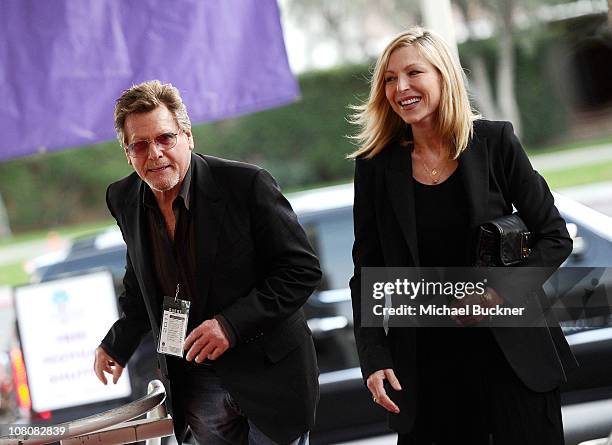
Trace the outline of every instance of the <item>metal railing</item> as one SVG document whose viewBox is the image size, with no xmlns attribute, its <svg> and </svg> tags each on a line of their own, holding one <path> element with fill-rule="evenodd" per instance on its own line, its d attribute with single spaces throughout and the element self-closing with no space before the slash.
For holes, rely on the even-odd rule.
<svg viewBox="0 0 612 445">
<path fill-rule="evenodd" d="M 591 440 L 584 442 L 582 442 L 578 445 L 612 445 L 612 432 L 611 434 L 608 438 L 604 438 Z"/>
<path fill-rule="evenodd" d="M 612 431 L 609 436 L 606 438 L 591 440 L 584 442 L 582 442 L 578 445 L 612 445 Z"/>
<path fill-rule="evenodd" d="M 146 440 L 148 445 L 159 445 L 161 437 L 173 434 L 173 425 L 171 417 L 167 414 L 163 403 L 166 397 L 164 386 L 159 380 L 154 380 L 149 383 L 147 395 L 123 406 L 84 418 L 56 425 L 59 428 L 64 427 L 67 434 L 39 437 L 27 437 L 13 438 L 8 436 L 0 437 L 0 445 L 41 445 L 61 441 L 62 445 L 83 445 L 87 444 L 108 445 L 122 444 Z M 146 414 L 148 418 L 139 420 L 131 420 Z"/>
</svg>

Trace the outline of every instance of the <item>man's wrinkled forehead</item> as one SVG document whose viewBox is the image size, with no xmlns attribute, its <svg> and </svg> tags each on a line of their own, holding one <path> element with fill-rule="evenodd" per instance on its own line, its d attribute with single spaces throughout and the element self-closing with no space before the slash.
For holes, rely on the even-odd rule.
<svg viewBox="0 0 612 445">
<path fill-rule="evenodd" d="M 124 128 L 124 132 L 126 141 L 131 141 L 149 139 L 166 132 L 177 132 L 178 128 L 178 124 L 175 118 L 165 106 L 161 106 L 149 112 L 130 113 L 126 117 Z"/>
</svg>

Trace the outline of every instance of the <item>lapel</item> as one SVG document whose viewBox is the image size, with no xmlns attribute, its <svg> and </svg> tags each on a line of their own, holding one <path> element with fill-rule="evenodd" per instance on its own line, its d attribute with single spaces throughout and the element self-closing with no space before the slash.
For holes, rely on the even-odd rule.
<svg viewBox="0 0 612 445">
<path fill-rule="evenodd" d="M 416 227 L 414 189 L 414 182 L 412 174 L 411 148 L 395 145 L 389 148 L 385 168 L 385 177 L 388 194 L 392 207 L 410 251 L 414 264 L 419 267 Z M 488 152 L 485 139 L 479 138 L 475 131 L 468 147 L 459 158 L 459 171 L 466 194 L 471 230 L 486 221 L 488 214 L 489 175 L 488 158 Z"/>
<path fill-rule="evenodd" d="M 470 227 L 473 230 L 488 219 L 489 183 L 489 172 L 488 149 L 485 139 L 478 137 L 475 130 L 474 135 L 467 149 L 459 156 L 460 172 L 468 204 L 468 209 L 470 217 Z"/>
<path fill-rule="evenodd" d="M 144 301 L 153 317 L 152 320 L 161 320 L 161 302 L 151 260 L 150 242 L 147 235 L 148 229 L 143 200 L 145 183 L 141 180 L 138 180 L 138 193 L 130 194 L 124 205 L 124 218 L 123 223 L 127 230 L 127 238 L 133 240 L 133 249 L 134 255 L 129 255 L 142 291 Z"/>
<path fill-rule="evenodd" d="M 414 264 L 419 265 L 416 229 L 414 190 L 412 172 L 411 149 L 408 147 L 402 147 L 399 145 L 393 145 L 389 150 L 386 167 L 386 184 L 390 200 L 394 211 L 402 231 L 404 238 L 408 245 Z"/>
<path fill-rule="evenodd" d="M 204 308 L 208 297 L 213 268 L 218 246 L 218 240 L 225 213 L 226 205 L 215 182 L 208 164 L 203 156 L 192 153 L 194 181 L 194 198 L 195 206 L 193 223 L 197 224 L 195 232 L 196 250 L 196 283 L 199 300 Z"/>
</svg>

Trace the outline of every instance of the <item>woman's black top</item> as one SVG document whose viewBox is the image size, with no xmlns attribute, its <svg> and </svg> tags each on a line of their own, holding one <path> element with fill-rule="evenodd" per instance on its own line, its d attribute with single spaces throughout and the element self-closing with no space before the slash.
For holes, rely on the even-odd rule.
<svg viewBox="0 0 612 445">
<path fill-rule="evenodd" d="M 487 395 L 487 386 L 483 375 L 499 376 L 500 369 L 511 375 L 510 369 L 489 330 L 484 328 L 447 328 L 421 327 L 416 330 L 417 366 L 417 413 L 412 434 L 401 435 L 399 443 L 414 443 L 415 438 L 426 437 L 430 440 L 441 440 L 448 435 L 459 434 L 467 419 L 476 419 L 477 429 L 488 430 Z M 469 267 L 470 263 L 469 211 L 465 188 L 462 183 L 460 165 L 445 182 L 435 185 L 427 185 L 414 181 L 415 205 L 419 259 L 421 267 Z"/>
<path fill-rule="evenodd" d="M 415 210 L 419 259 L 421 267 L 436 267 L 469 266 L 469 221 L 468 204 L 460 175 L 460 165 L 448 179 L 437 185 L 425 185 L 415 180 Z"/>
</svg>

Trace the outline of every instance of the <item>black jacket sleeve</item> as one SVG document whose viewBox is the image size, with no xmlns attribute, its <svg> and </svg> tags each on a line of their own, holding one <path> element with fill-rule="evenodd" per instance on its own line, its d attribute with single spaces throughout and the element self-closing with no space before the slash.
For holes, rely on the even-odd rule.
<svg viewBox="0 0 612 445">
<path fill-rule="evenodd" d="M 119 304 L 121 311 L 120 317 L 113 325 L 101 343 L 102 348 L 122 366 L 126 364 L 140 343 L 142 339 L 151 329 L 150 323 L 141 292 L 135 277 L 131 261 L 128 253 L 126 256 L 126 271 L 123 280 L 124 290 L 119 297 Z"/>
<path fill-rule="evenodd" d="M 123 280 L 124 291 L 119 297 L 120 317 L 113 325 L 101 343 L 101 347 L 122 366 L 126 364 L 138 346 L 142 339 L 151 329 L 149 318 L 140 288 L 128 253 L 126 253 L 126 269 Z M 107 190 L 106 199 L 109 210 L 115 219 L 119 222 L 111 204 L 112 184 Z"/>
<path fill-rule="evenodd" d="M 258 266 L 263 269 L 262 278 L 248 294 L 236 301 L 220 313 L 231 327 L 239 344 L 260 332 L 271 329 L 300 309 L 319 284 L 322 275 L 318 260 L 298 220 L 289 203 L 282 194 L 272 176 L 264 170 L 260 170 L 254 177 L 250 194 L 250 212 L 252 231 Z"/>
<path fill-rule="evenodd" d="M 521 267 L 511 271 L 495 288 L 505 300 L 514 305 L 525 305 L 531 292 L 540 289 L 543 284 L 571 253 L 572 247 L 572 240 L 566 228 L 566 224 L 554 204 L 554 199 L 544 178 L 534 170 L 515 133 L 511 123 L 505 122 L 501 129 L 500 137 L 505 173 L 507 195 L 530 231 L 532 238 L 532 248 L 530 256 L 521 263 Z"/>
<path fill-rule="evenodd" d="M 354 273 L 349 283 L 351 291 L 355 335 L 362 374 L 365 381 L 374 372 L 381 369 L 394 368 L 387 342 L 386 334 L 383 327 L 361 327 L 361 303 L 362 299 L 361 282 L 361 267 L 380 267 L 384 266 L 381 246 L 378 237 L 374 204 L 372 197 L 374 193 L 372 162 L 364 159 L 357 159 L 355 165 L 354 188 L 354 202 L 353 211 L 355 239 L 352 252 L 354 267 Z"/>
</svg>

